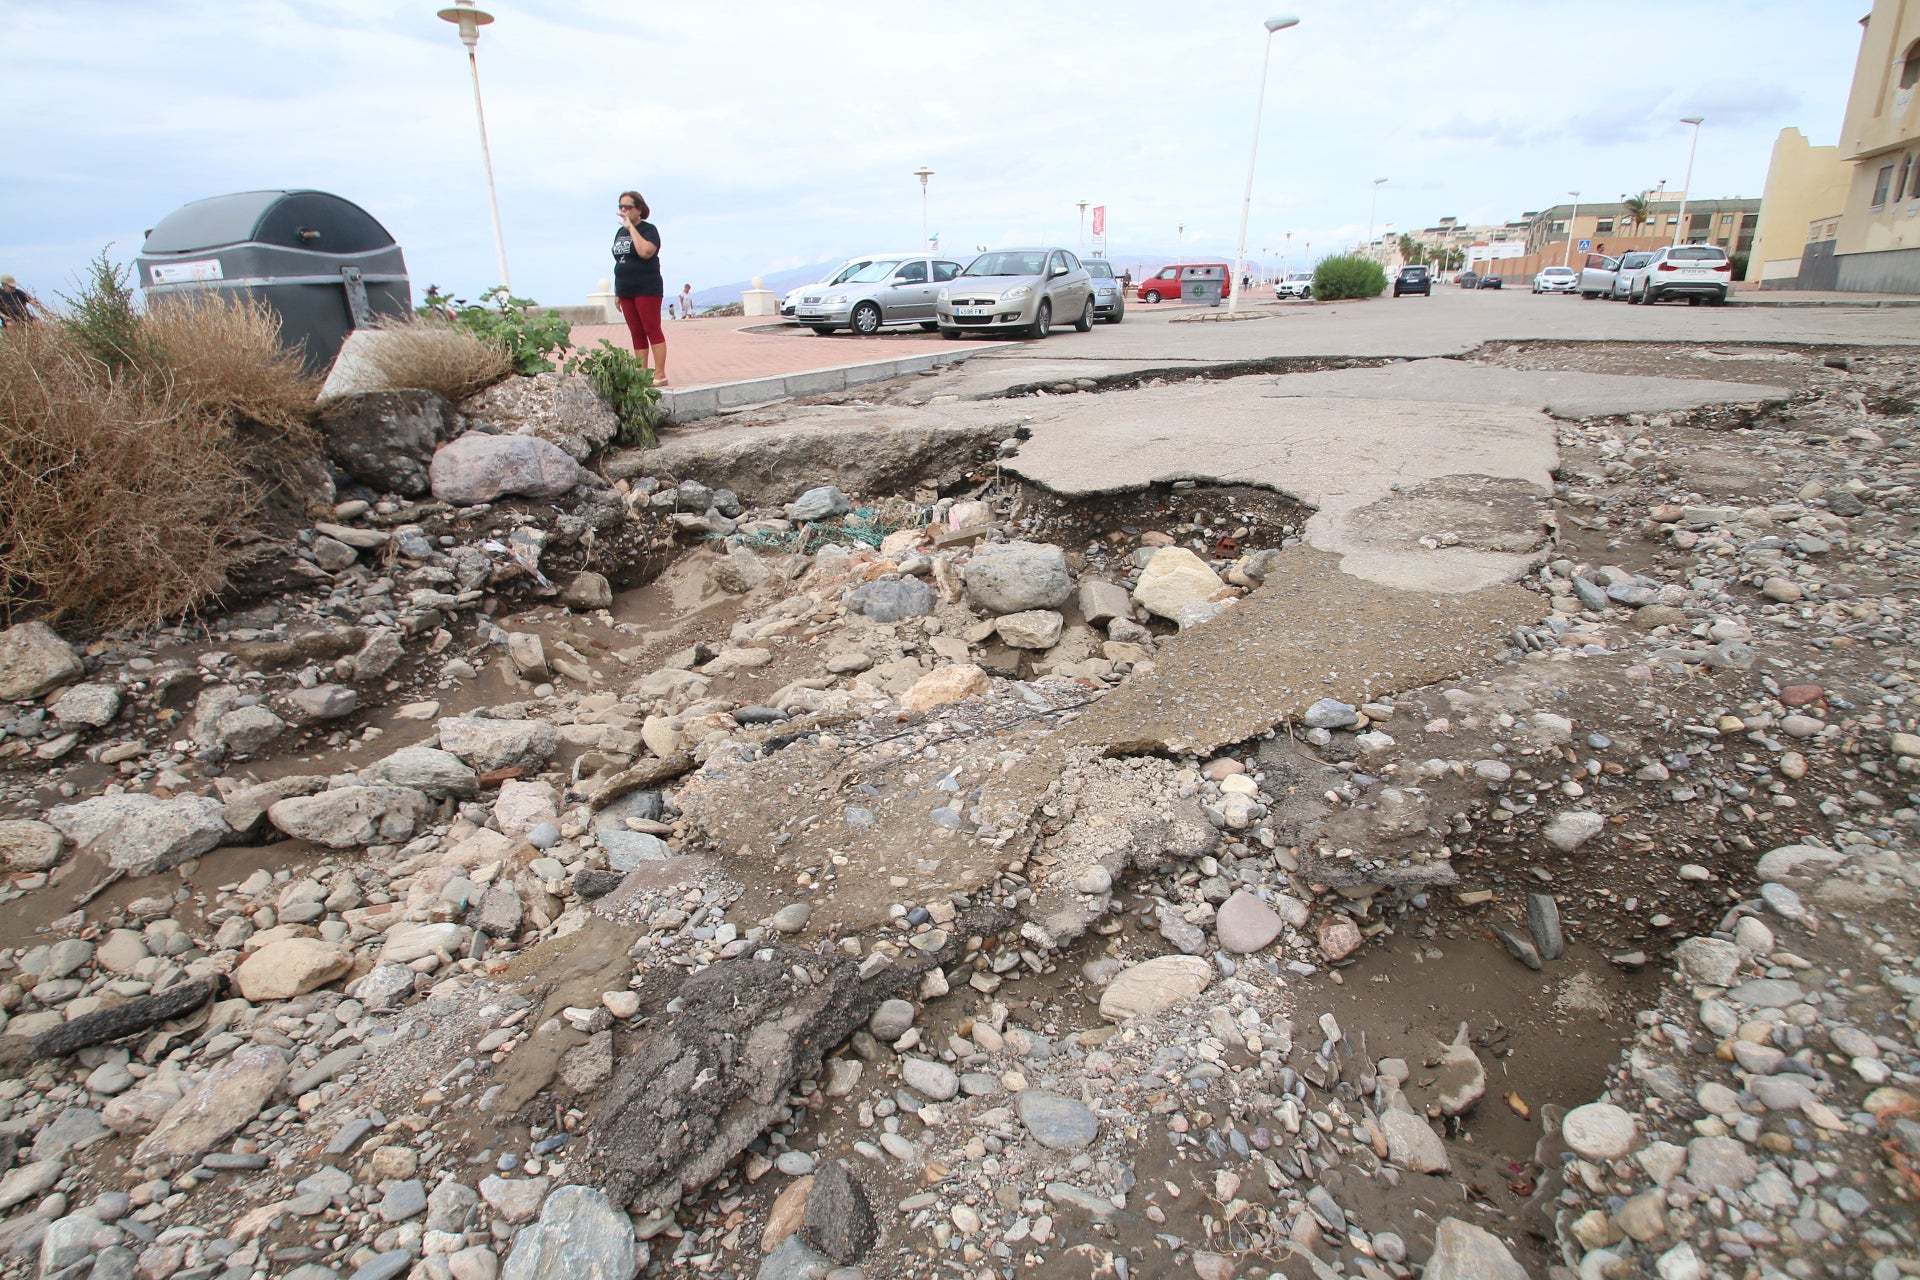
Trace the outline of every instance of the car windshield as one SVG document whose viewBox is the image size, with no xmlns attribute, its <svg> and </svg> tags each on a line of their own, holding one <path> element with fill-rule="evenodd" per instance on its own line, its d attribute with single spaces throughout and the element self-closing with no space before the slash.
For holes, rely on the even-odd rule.
<svg viewBox="0 0 1920 1280">
<path fill-rule="evenodd" d="M 1636 268 L 1645 265 L 1652 260 L 1653 254 L 1649 252 L 1633 252 L 1625 255 L 1620 264 L 1621 268 L 1626 269 Z"/>
<path fill-rule="evenodd" d="M 1674 249 L 1669 252 L 1669 258 L 1675 260 L 1684 260 L 1717 261 L 1725 258 L 1725 251 L 1715 247 L 1699 246 L 1697 247 L 1683 247 Z"/>
<path fill-rule="evenodd" d="M 832 285 L 836 285 L 848 282 L 855 274 L 870 265 L 871 260 L 858 260 L 845 265 L 828 283 Z"/>
<path fill-rule="evenodd" d="M 846 278 L 842 283 L 874 283 L 888 279 L 893 273 L 899 264 L 898 260 L 875 260 Z"/>
<path fill-rule="evenodd" d="M 1423 266 L 1410 266 L 1402 269 L 1402 275 L 1406 277 L 1420 277 L 1426 275 L 1426 268 Z"/>
<path fill-rule="evenodd" d="M 983 254 L 972 262 L 962 274 L 981 277 L 1036 276 L 1044 272 L 1047 255 L 1045 251 L 1014 251 Z"/>
<path fill-rule="evenodd" d="M 1300 273 L 1293 273 L 1287 277 L 1290 281 L 1301 282 L 1309 281 L 1313 278 L 1311 273 L 1302 272 Z"/>
<path fill-rule="evenodd" d="M 1574 274 L 1569 268 L 1561 267 L 1550 267 L 1542 271 L 1541 275 L 1552 277 L 1570 277 Z"/>
<path fill-rule="evenodd" d="M 1108 263 L 1097 260 L 1085 260 L 1082 264 L 1090 275 L 1096 278 L 1111 279 L 1115 278 L 1115 274 Z"/>
</svg>

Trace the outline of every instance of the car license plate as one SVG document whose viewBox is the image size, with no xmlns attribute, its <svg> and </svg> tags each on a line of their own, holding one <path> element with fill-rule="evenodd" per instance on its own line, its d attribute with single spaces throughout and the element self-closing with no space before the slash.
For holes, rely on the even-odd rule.
<svg viewBox="0 0 1920 1280">
<path fill-rule="evenodd" d="M 954 315 L 961 317 L 985 317 L 993 314 L 993 308 L 989 306 L 969 305 L 965 306 L 955 306 Z"/>
<path fill-rule="evenodd" d="M 823 310 L 809 308 L 798 311 L 799 316 L 803 318 L 824 318 L 826 314 Z"/>
</svg>

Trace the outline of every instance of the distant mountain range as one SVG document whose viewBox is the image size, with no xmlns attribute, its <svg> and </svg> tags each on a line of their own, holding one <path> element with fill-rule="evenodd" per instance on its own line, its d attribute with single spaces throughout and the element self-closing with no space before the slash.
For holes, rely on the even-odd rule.
<svg viewBox="0 0 1920 1280">
<path fill-rule="evenodd" d="M 782 297 L 793 288 L 820 280 L 835 270 L 846 259 L 834 259 L 786 270 L 767 273 L 762 277 L 765 287 Z M 1112 261 L 1117 272 L 1131 270 L 1136 281 L 1170 263 L 1177 262 L 1212 262 L 1231 261 L 1231 257 L 1196 253 L 1183 258 L 1161 255 L 1141 255 Z M 742 292 L 751 287 L 751 280 L 742 280 L 695 291 L 693 296 L 696 307 L 708 307 L 740 302 Z M 1266 264 L 1270 275 L 1278 272 L 1281 262 L 1277 258 Z M 1303 261 L 1294 261 L 1289 264 L 1293 270 L 1304 269 L 1308 264 Z M 964 262 L 974 255 L 969 252 L 954 256 Z M 1249 259 L 1249 271 L 1256 270 L 1259 264 Z"/>
</svg>

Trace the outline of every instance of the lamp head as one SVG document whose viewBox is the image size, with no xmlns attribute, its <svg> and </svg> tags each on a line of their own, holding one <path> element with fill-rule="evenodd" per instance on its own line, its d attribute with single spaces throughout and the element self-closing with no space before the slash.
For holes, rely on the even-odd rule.
<svg viewBox="0 0 1920 1280">
<path fill-rule="evenodd" d="M 1703 123 L 1704 117 L 1695 115 L 1680 118 L 1682 123 L 1686 123 L 1692 125 L 1697 126 Z"/>
<path fill-rule="evenodd" d="M 1294 15 L 1269 17 L 1263 24 L 1269 33 L 1274 33 L 1298 25 L 1300 19 Z"/>
<path fill-rule="evenodd" d="M 456 0 L 453 6 L 439 10 L 437 16 L 444 20 L 457 25 L 462 43 L 471 50 L 477 45 L 478 27 L 493 23 L 493 15 L 477 8 L 473 0 Z"/>
</svg>

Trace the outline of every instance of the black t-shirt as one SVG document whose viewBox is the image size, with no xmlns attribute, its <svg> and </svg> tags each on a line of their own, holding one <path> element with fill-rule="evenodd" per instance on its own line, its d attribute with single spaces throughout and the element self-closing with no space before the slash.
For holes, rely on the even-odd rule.
<svg viewBox="0 0 1920 1280">
<path fill-rule="evenodd" d="M 653 257 L 643 258 L 635 254 L 627 226 L 623 223 L 616 233 L 613 244 L 615 295 L 625 297 L 664 296 L 663 280 L 658 251 L 661 240 L 657 227 L 642 219 L 638 224 L 640 235 L 655 246 L 656 252 Z"/>
</svg>

